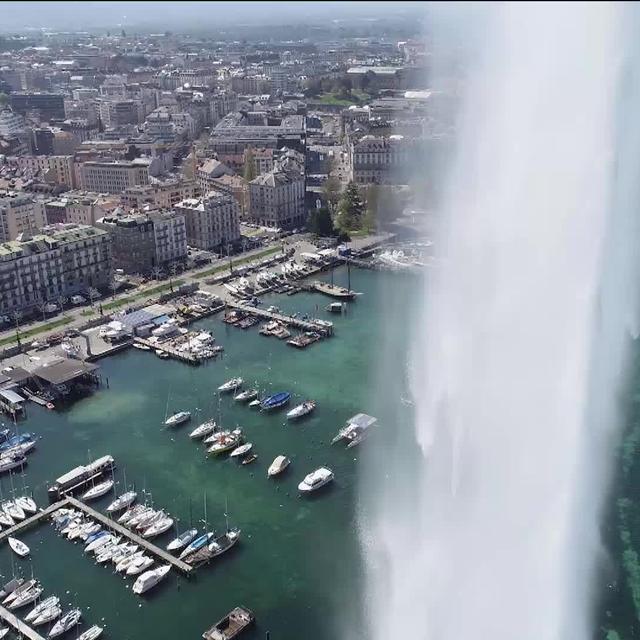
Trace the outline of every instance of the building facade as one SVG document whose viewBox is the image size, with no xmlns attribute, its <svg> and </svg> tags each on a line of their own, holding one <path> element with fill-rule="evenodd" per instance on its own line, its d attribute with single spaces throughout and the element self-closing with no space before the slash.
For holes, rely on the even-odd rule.
<svg viewBox="0 0 640 640">
<path fill-rule="evenodd" d="M 411 141 L 398 135 L 393 135 L 389 137 L 380 137 L 368 135 L 350 145 L 349 150 L 349 162 L 351 170 L 351 179 L 357 184 L 386 184 L 401 183 L 405 172 L 410 165 L 413 157 Z"/>
<path fill-rule="evenodd" d="M 288 171 L 277 168 L 272 171 L 259 176 L 249 183 L 249 217 L 255 224 L 276 229 L 292 229 L 304 226 L 306 222 L 305 197 L 305 180 L 304 175 L 296 171 Z"/>
<path fill-rule="evenodd" d="M 131 162 L 85 162 L 77 167 L 77 176 L 80 189 L 102 193 L 122 193 L 127 189 L 139 185 L 149 185 L 149 169 L 148 164 L 133 161 Z"/>
<path fill-rule="evenodd" d="M 64 94 L 37 92 L 16 92 L 10 94 L 10 104 L 13 110 L 23 115 L 28 111 L 37 110 L 40 114 L 42 120 L 57 119 L 63 120 L 65 116 L 64 105 Z"/>
<path fill-rule="evenodd" d="M 162 182 L 155 182 L 151 184 L 136 186 L 126 189 L 122 195 L 122 203 L 127 206 L 133 208 L 141 208 L 145 205 L 148 204 L 158 208 L 170 208 L 185 199 L 192 198 L 196 195 L 197 187 L 194 181 L 190 180 L 173 180 Z"/>
<path fill-rule="evenodd" d="M 0 243 L 14 240 L 21 234 L 32 234 L 36 233 L 47 224 L 44 203 L 30 195 L 18 193 L 0 197 Z"/>
<path fill-rule="evenodd" d="M 236 243 L 240 238 L 240 208 L 235 198 L 227 193 L 211 191 L 202 198 L 188 199 L 178 204 L 175 210 L 185 215 L 187 239 L 189 246 L 207 250 L 223 248 L 230 244 Z"/>
<path fill-rule="evenodd" d="M 27 170 L 33 174 L 42 173 L 47 181 L 70 188 L 75 188 L 75 175 L 72 155 L 62 155 L 60 156 L 19 156 L 14 158 L 10 158 L 10 163 L 17 165 L 22 171 Z"/>
<path fill-rule="evenodd" d="M 15 311 L 29 312 L 49 301 L 55 301 L 86 292 L 90 287 L 103 288 L 108 286 L 112 274 L 111 241 L 109 234 L 93 227 L 73 225 L 57 225 L 43 228 L 42 233 L 24 241 L 13 241 L 0 245 L 0 314 L 8 314 Z"/>
</svg>

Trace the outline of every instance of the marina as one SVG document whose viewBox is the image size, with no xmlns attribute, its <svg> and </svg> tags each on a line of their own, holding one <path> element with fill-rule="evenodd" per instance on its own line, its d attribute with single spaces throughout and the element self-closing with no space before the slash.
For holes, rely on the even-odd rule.
<svg viewBox="0 0 640 640">
<path fill-rule="evenodd" d="M 314 332 L 326 337 L 333 335 L 333 326 L 319 323 L 313 320 L 306 320 L 256 307 L 248 306 L 233 302 L 229 302 L 226 307 L 242 312 L 246 315 L 251 315 L 263 320 L 279 322 L 282 325 L 292 327 L 307 332 Z"/>
<path fill-rule="evenodd" d="M 21 431 L 33 431 L 39 438 L 38 463 L 26 468 L 26 480 L 40 506 L 47 506 L 47 490 L 60 475 L 107 453 L 117 462 L 114 491 L 90 503 L 90 509 L 103 514 L 114 498 L 133 488 L 142 496 L 145 488 L 153 487 L 153 499 L 176 520 L 175 530 L 149 542 L 162 549 L 179 534 L 194 528 L 203 533 L 203 493 L 207 492 L 207 531 L 225 532 L 225 512 L 242 532 L 239 543 L 221 557 L 202 553 L 189 575 L 173 568 L 169 579 L 142 602 L 130 591 L 134 581 L 86 558 L 79 547 L 62 539 L 51 526 L 19 526 L 12 532 L 32 550 L 28 559 L 17 559 L 6 544 L 0 547 L 0 571 L 11 576 L 15 567 L 28 576 L 32 567 L 51 593 L 71 592 L 68 603 L 95 612 L 92 620 L 101 625 L 101 616 L 108 616 L 108 637 L 198 638 L 242 602 L 255 612 L 258 624 L 246 628 L 240 638 L 291 637 L 291 629 L 313 625 L 315 640 L 333 637 L 326 619 L 357 590 L 359 565 L 352 535 L 355 473 L 361 459 L 370 449 L 368 444 L 349 450 L 329 443 L 349 418 L 361 411 L 379 417 L 381 424 L 396 423 L 396 417 L 386 417 L 366 390 L 371 361 L 367 345 L 376 340 L 377 318 L 373 289 L 385 273 L 352 269 L 353 288 L 365 293 L 345 313 L 329 315 L 323 308 L 328 303 L 315 292 L 302 291 L 294 296 L 266 294 L 261 307 L 277 307 L 284 316 L 296 314 L 331 320 L 339 340 L 322 340 L 321 348 L 303 351 L 281 347 L 278 338 L 260 336 L 258 326 L 245 332 L 221 323 L 219 315 L 195 320 L 190 329 L 211 332 L 226 351 L 212 366 L 192 367 L 172 358 L 162 361 L 148 351 L 130 348 L 100 360 L 102 387 L 61 411 L 51 411 L 32 403 Z M 240 425 L 259 458 L 245 467 L 227 456 L 206 457 L 203 445 L 188 436 L 196 427 L 212 419 L 224 430 Z M 258 389 L 260 399 L 286 390 L 292 394 L 289 406 L 263 413 L 234 398 L 237 393 L 219 394 L 217 388 L 234 377 L 244 378 L 243 390 Z M 296 487 L 310 472 L 325 465 L 336 475 L 332 484 L 304 500 Z M 407 308 L 395 275 L 388 275 L 393 286 L 385 300 L 393 311 Z M 191 423 L 175 428 L 162 427 L 167 415 L 182 411 L 192 412 Z M 312 398 L 318 407 L 300 420 L 288 420 L 286 413 Z M 346 269 L 336 268 L 333 280 L 345 283 Z M 272 478 L 266 473 L 278 455 L 288 459 L 274 466 Z M 171 613 L 177 606 L 189 613 L 178 620 Z M 336 584 L 330 594 L 319 588 L 329 580 Z M 320 602 L 321 608 L 300 607 L 300 602 Z M 386 428 L 377 430 L 371 439 L 388 436 Z M 9 477 L 2 479 L 4 494 L 9 496 Z M 127 483 L 121 484 L 122 470 L 126 470 Z M 266 539 L 274 552 L 264 552 Z M 169 563 L 158 556 L 157 566 Z"/>
<path fill-rule="evenodd" d="M 4 607 L 0 605 L 0 618 L 18 633 L 21 637 L 28 638 L 28 640 L 44 640 L 46 639 L 42 636 L 30 626 L 21 621 L 18 617 Z"/>
</svg>

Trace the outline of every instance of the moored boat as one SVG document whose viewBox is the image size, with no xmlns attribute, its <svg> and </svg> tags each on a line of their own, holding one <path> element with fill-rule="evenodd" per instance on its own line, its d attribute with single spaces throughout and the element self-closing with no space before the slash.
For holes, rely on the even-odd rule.
<svg viewBox="0 0 640 640">
<path fill-rule="evenodd" d="M 248 465 L 254 462 L 258 459 L 258 455 L 254 453 L 252 453 L 244 457 L 241 463 L 244 466 Z"/>
<path fill-rule="evenodd" d="M 107 510 L 106 508 L 107 513 L 115 513 L 131 506 L 135 501 L 137 497 L 137 491 L 127 491 L 119 496 L 113 501 L 108 505 Z"/>
<path fill-rule="evenodd" d="M 145 555 L 141 555 L 130 563 L 126 570 L 126 575 L 129 576 L 138 575 L 143 572 L 149 569 L 154 563 L 154 559 L 150 557 Z"/>
<path fill-rule="evenodd" d="M 269 467 L 267 473 L 268 477 L 273 477 L 278 475 L 285 471 L 291 462 L 289 458 L 283 455 L 278 455 L 273 461 Z"/>
<path fill-rule="evenodd" d="M 249 453 L 253 447 L 253 443 L 246 443 L 234 449 L 230 454 L 231 458 L 241 457 Z"/>
<path fill-rule="evenodd" d="M 20 557 L 25 557 L 29 555 L 30 551 L 29 547 L 24 543 L 16 538 L 9 536 L 8 541 L 10 547 L 14 553 Z"/>
<path fill-rule="evenodd" d="M 38 580 L 32 579 L 25 581 L 21 578 L 17 578 L 10 582 L 19 583 L 16 587 L 12 589 L 10 593 L 7 594 L 2 602 L 3 605 L 7 605 L 18 597 L 25 592 L 29 591 L 34 588 Z M 8 585 L 12 583 L 8 583 Z"/>
<path fill-rule="evenodd" d="M 53 638 L 65 633 L 78 624 L 81 618 L 81 611 L 78 609 L 72 609 L 61 617 L 56 623 L 50 631 L 48 635 L 49 638 Z"/>
<path fill-rule="evenodd" d="M 226 393 L 230 392 L 235 391 L 241 387 L 244 381 L 241 377 L 237 377 L 229 380 L 224 383 L 218 387 L 218 391 L 222 393 Z"/>
<path fill-rule="evenodd" d="M 187 411 L 181 411 L 167 418 L 164 422 L 164 426 L 172 427 L 180 425 L 190 420 L 191 418 L 191 413 Z"/>
<path fill-rule="evenodd" d="M 189 435 L 190 438 L 195 439 L 200 439 L 205 437 L 215 432 L 216 428 L 216 422 L 212 419 L 201 424 L 192 431 Z"/>
<path fill-rule="evenodd" d="M 214 532 L 207 532 L 197 538 L 192 542 L 183 550 L 179 556 L 179 559 L 183 560 L 191 554 L 197 551 L 201 548 L 207 544 L 214 535 Z"/>
<path fill-rule="evenodd" d="M 308 400 L 298 405 L 289 411 L 288 411 L 286 415 L 287 419 L 297 419 L 309 414 L 316 408 L 316 402 L 312 400 Z"/>
<path fill-rule="evenodd" d="M 290 400 L 291 396 L 291 392 L 279 392 L 270 396 L 269 396 L 262 401 L 260 405 L 260 409 L 266 411 L 274 410 L 281 407 L 286 405 Z"/>
<path fill-rule="evenodd" d="M 55 606 L 59 604 L 59 598 L 55 596 L 51 596 L 46 598 L 39 604 L 34 607 L 24 618 L 25 622 L 29 622 L 36 619 L 42 612 L 51 607 Z"/>
<path fill-rule="evenodd" d="M 255 389 L 249 389 L 240 392 L 233 397 L 234 401 L 241 402 L 248 402 L 255 399 L 258 395 L 258 391 Z"/>
<path fill-rule="evenodd" d="M 17 505 L 21 507 L 25 512 L 33 514 L 37 512 L 37 506 L 35 502 L 32 497 L 26 496 L 18 497 L 15 501 Z"/>
<path fill-rule="evenodd" d="M 169 517 L 165 517 L 156 522 L 146 529 L 144 531 L 142 535 L 143 537 L 148 539 L 159 536 L 167 531 L 172 527 L 174 523 L 173 519 Z"/>
<path fill-rule="evenodd" d="M 56 604 L 41 611 L 41 612 L 32 622 L 33 626 L 38 626 L 49 623 L 58 618 L 61 614 L 62 610 L 58 603 Z"/>
<path fill-rule="evenodd" d="M 308 474 L 298 486 L 298 490 L 302 493 L 310 493 L 317 490 L 334 480 L 334 474 L 329 468 L 323 467 L 319 467 L 319 468 Z"/>
<path fill-rule="evenodd" d="M 170 563 L 159 567 L 154 570 L 148 571 L 139 576 L 139 577 L 134 584 L 132 590 L 136 595 L 141 595 L 148 591 L 154 587 L 167 576 L 171 568 Z"/>
<path fill-rule="evenodd" d="M 109 492 L 113 488 L 114 484 L 113 479 L 108 479 L 94 486 L 82 495 L 82 501 L 88 501 L 93 500 L 103 496 Z"/>
<path fill-rule="evenodd" d="M 227 431 L 215 435 L 219 436 L 213 441 L 213 443 L 207 450 L 207 455 L 219 455 L 232 450 L 242 443 L 243 437 L 242 432 L 238 429 L 231 432 Z"/>
<path fill-rule="evenodd" d="M 14 610 L 20 608 L 37 600 L 43 592 L 43 588 L 39 585 L 36 584 L 30 589 L 23 592 L 14 599 L 8 606 L 9 610 Z"/>
<path fill-rule="evenodd" d="M 227 531 L 223 534 L 214 538 L 208 545 L 208 549 L 212 556 L 213 557 L 217 557 L 227 551 L 235 545 L 239 539 L 241 531 L 237 528 L 235 528 Z"/>
<path fill-rule="evenodd" d="M 255 617 L 252 611 L 243 606 L 236 607 L 208 630 L 204 632 L 202 636 L 204 640 L 231 640 L 241 633 L 244 629 L 253 624 Z"/>
<path fill-rule="evenodd" d="M 183 549 L 187 545 L 191 543 L 196 537 L 198 533 L 198 529 L 192 528 L 182 533 L 169 543 L 166 547 L 167 551 L 177 551 Z"/>
<path fill-rule="evenodd" d="M 103 633 L 103 628 L 97 625 L 93 625 L 79 636 L 76 640 L 95 640 Z"/>
<path fill-rule="evenodd" d="M 377 423 L 377 419 L 369 415 L 360 412 L 348 420 L 346 426 L 340 429 L 337 435 L 332 439 L 332 444 L 345 439 L 348 443 L 346 448 L 351 448 L 363 441 L 368 434 L 369 429 Z"/>
</svg>

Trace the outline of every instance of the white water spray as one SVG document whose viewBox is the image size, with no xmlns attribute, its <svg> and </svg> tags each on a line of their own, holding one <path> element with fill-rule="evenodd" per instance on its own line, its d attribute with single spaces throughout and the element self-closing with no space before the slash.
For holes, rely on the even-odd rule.
<svg viewBox="0 0 640 640">
<path fill-rule="evenodd" d="M 628 68 L 625 7 L 610 4 L 576 5 L 495 5 L 475 74 L 471 77 L 461 120 L 458 157 L 451 175 L 438 242 L 443 266 L 430 281 L 425 313 L 420 325 L 411 385 L 416 405 L 416 438 L 425 458 L 417 474 L 397 465 L 393 484 L 372 481 L 379 503 L 374 517 L 363 522 L 369 570 L 367 612 L 372 640 L 403 638 L 434 640 L 586 640 L 592 636 L 596 568 L 601 552 L 598 528 L 618 430 L 616 393 L 623 368 L 629 324 L 635 316 L 638 197 L 639 117 L 638 60 Z"/>
</svg>

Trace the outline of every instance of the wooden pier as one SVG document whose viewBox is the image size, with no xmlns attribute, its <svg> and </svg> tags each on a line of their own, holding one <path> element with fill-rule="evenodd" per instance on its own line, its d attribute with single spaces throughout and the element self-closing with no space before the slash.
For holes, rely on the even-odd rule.
<svg viewBox="0 0 640 640">
<path fill-rule="evenodd" d="M 233 302 L 228 302 L 226 307 L 259 317 L 265 320 L 272 321 L 277 321 L 288 326 L 294 327 L 303 331 L 315 332 L 325 336 L 329 336 L 333 335 L 333 328 L 319 324 L 313 321 L 303 320 L 289 316 L 271 312 L 255 307 L 243 305 Z"/>
<path fill-rule="evenodd" d="M 68 495 L 65 499 L 55 503 L 8 529 L 0 532 L 0 543 L 6 540 L 9 536 L 13 536 L 27 529 L 43 520 L 59 509 L 65 507 L 72 507 L 83 512 L 89 517 L 133 542 L 160 561 L 170 564 L 184 575 L 189 576 L 193 573 L 194 567 L 165 551 L 148 540 L 143 538 L 110 518 L 90 507 L 81 501 Z"/>
<path fill-rule="evenodd" d="M 23 622 L 15 615 L 2 606 L 0 606 L 0 617 L 16 631 L 19 637 L 27 638 L 30 640 L 45 640 L 45 638 Z"/>
<path fill-rule="evenodd" d="M 67 499 L 68 504 L 76 509 L 81 510 L 93 519 L 99 522 L 106 527 L 129 539 L 162 562 L 170 564 L 185 575 L 188 576 L 192 574 L 194 568 L 190 565 L 174 556 L 128 529 L 110 518 L 99 512 L 73 497 L 69 496 Z"/>
</svg>

